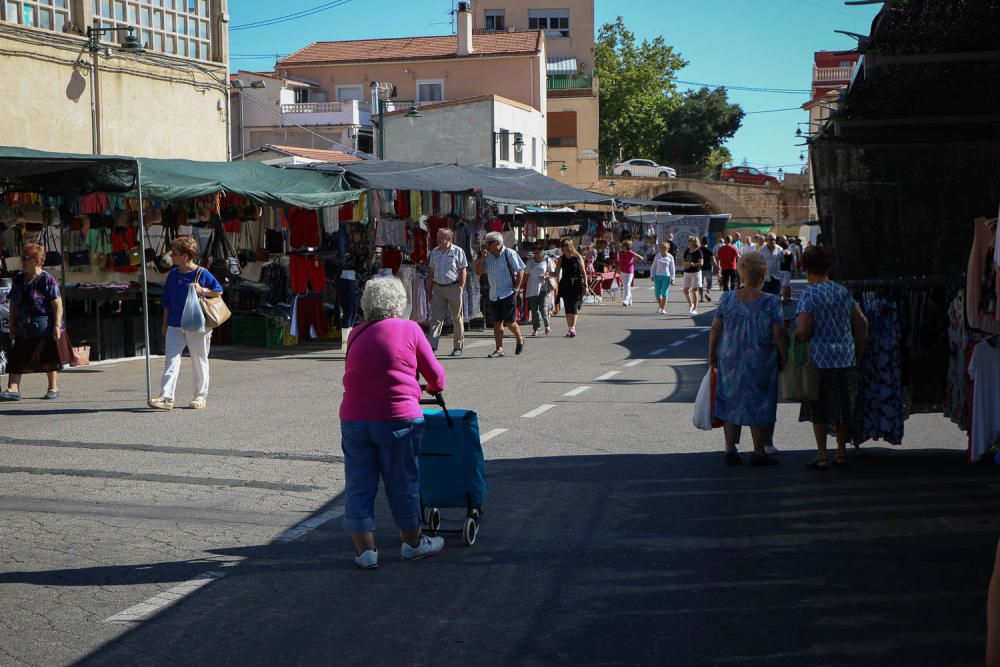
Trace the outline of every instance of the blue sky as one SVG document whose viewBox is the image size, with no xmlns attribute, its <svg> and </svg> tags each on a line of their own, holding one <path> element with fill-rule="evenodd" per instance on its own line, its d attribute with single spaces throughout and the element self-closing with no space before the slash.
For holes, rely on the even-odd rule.
<svg viewBox="0 0 1000 667">
<path fill-rule="evenodd" d="M 618 14 L 639 39 L 663 36 L 690 64 L 678 74 L 678 79 L 700 83 L 759 88 L 806 90 L 810 87 L 812 55 L 814 50 L 850 49 L 855 41 L 832 31 L 838 29 L 867 34 L 878 6 L 847 7 L 839 0 L 596 0 L 596 24 L 613 21 Z M 232 68 L 271 70 L 275 54 L 287 54 L 314 41 L 449 34 L 452 0 L 286 0 L 278 4 L 270 0 L 230 0 Z M 736 162 L 746 159 L 755 166 L 798 172 L 801 165 L 795 132 L 797 122 L 806 121 L 805 111 L 794 110 L 748 114 L 740 131 L 728 144 Z M 730 99 L 750 112 L 797 108 L 808 99 L 808 94 L 786 94 L 730 90 Z M 328 6 L 309 16 L 264 27 L 239 29 L 240 25 Z"/>
</svg>

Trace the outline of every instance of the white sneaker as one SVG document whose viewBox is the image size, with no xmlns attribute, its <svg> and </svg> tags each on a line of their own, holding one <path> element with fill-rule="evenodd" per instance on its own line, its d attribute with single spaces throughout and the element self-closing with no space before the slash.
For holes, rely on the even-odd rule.
<svg viewBox="0 0 1000 667">
<path fill-rule="evenodd" d="M 378 557 L 377 550 L 367 550 L 355 557 L 354 562 L 361 569 L 369 570 L 378 568 Z"/>
<path fill-rule="evenodd" d="M 442 550 L 444 546 L 444 538 L 440 537 L 431 537 L 425 534 L 421 536 L 420 541 L 417 547 L 413 547 L 406 543 L 401 546 L 401 557 L 405 560 L 414 560 L 434 555 Z"/>
<path fill-rule="evenodd" d="M 771 455 L 775 455 L 781 452 L 772 444 L 767 446 L 766 445 L 765 450 L 766 454 Z"/>
<path fill-rule="evenodd" d="M 698 314 L 698 313 L 697 309 L 692 309 L 691 314 L 693 316 L 697 316 Z"/>
</svg>

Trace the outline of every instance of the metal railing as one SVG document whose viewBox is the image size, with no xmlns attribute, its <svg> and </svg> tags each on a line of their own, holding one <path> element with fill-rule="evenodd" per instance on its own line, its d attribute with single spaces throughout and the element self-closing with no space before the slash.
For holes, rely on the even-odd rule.
<svg viewBox="0 0 1000 667">
<path fill-rule="evenodd" d="M 831 67 L 827 68 L 813 67 L 813 82 L 834 82 L 841 81 L 845 82 L 850 81 L 853 71 L 853 67 Z"/>
<path fill-rule="evenodd" d="M 521 32 L 529 30 L 525 26 L 505 25 L 500 28 L 490 28 L 483 26 L 473 27 L 473 35 L 480 34 L 506 33 L 508 32 Z"/>
<path fill-rule="evenodd" d="M 339 113 L 344 111 L 344 103 L 340 102 L 326 102 L 322 103 L 303 103 L 285 104 L 281 105 L 281 113 Z"/>
<path fill-rule="evenodd" d="M 591 89 L 593 85 L 593 76 L 551 75 L 547 76 L 547 90 L 554 90 L 579 89 Z"/>
</svg>

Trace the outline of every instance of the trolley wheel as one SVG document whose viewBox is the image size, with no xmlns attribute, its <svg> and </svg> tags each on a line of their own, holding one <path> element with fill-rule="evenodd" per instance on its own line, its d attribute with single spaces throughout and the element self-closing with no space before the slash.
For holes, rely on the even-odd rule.
<svg viewBox="0 0 1000 667">
<path fill-rule="evenodd" d="M 474 519 L 470 517 L 466 519 L 463 531 L 463 540 L 466 546 L 472 546 L 475 542 L 478 535 L 479 523 Z"/>
<path fill-rule="evenodd" d="M 432 532 L 436 532 L 440 529 L 441 523 L 441 516 L 440 511 L 436 508 L 432 508 L 429 510 L 428 523 L 429 528 Z"/>
</svg>

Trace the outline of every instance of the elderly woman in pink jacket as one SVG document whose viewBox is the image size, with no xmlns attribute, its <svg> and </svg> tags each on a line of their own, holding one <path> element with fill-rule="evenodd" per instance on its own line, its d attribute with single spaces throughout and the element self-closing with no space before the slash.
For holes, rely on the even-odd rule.
<svg viewBox="0 0 1000 667">
<path fill-rule="evenodd" d="M 340 409 L 342 444 L 345 459 L 346 497 L 344 529 L 351 534 L 355 549 L 355 564 L 362 569 L 374 569 L 379 565 L 375 541 L 374 505 L 380 477 L 402 542 L 401 555 L 404 560 L 413 560 L 437 554 L 444 546 L 443 538 L 424 535 L 421 531 L 418 454 L 425 424 L 419 402 L 422 392 L 417 374 L 426 380 L 428 393 L 434 394 L 445 389 L 445 374 L 419 325 L 401 317 L 407 304 L 405 289 L 396 277 L 372 278 L 367 283 L 360 303 L 367 321 L 353 329 L 348 340 L 343 381 L 344 394 Z"/>
</svg>

